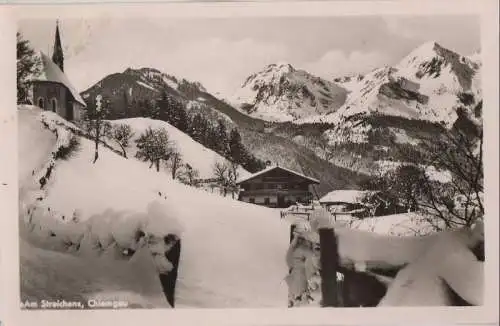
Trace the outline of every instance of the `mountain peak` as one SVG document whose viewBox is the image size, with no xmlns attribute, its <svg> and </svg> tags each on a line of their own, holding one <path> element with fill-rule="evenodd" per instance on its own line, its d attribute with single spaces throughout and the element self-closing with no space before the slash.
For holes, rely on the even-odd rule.
<svg viewBox="0 0 500 326">
<path fill-rule="evenodd" d="M 265 72 L 269 72 L 274 71 L 272 72 L 283 74 L 295 72 L 296 70 L 291 64 L 283 61 L 284 62 L 280 62 L 269 64 L 264 70 Z"/>
<path fill-rule="evenodd" d="M 305 71 L 295 69 L 291 64 L 284 62 L 280 62 L 267 65 L 263 70 L 248 77 L 241 88 L 233 96 L 232 101 L 245 113 L 261 119 L 272 121 L 288 121 L 317 114 L 329 113 L 336 110 L 345 102 L 347 91 L 343 88 L 331 82 L 324 80 Z"/>
<path fill-rule="evenodd" d="M 422 44 L 412 51 L 410 55 L 414 56 L 423 57 L 427 57 L 437 55 L 435 54 L 439 52 L 443 49 L 445 49 L 444 47 L 440 45 L 437 41 L 432 40 Z"/>
</svg>

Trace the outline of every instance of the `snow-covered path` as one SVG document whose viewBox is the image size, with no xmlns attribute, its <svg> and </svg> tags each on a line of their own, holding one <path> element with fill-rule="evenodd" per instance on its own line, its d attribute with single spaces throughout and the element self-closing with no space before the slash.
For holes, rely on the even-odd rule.
<svg viewBox="0 0 500 326">
<path fill-rule="evenodd" d="M 287 287 L 284 281 L 287 271 L 284 257 L 288 246 L 289 229 L 288 224 L 280 220 L 278 212 L 273 210 L 227 200 L 228 206 L 206 203 L 200 206 L 185 204 L 181 216 L 190 216 L 183 220 L 186 230 L 183 236 L 181 260 L 179 270 L 179 287 L 177 291 L 179 306 L 222 307 L 286 307 Z"/>
</svg>

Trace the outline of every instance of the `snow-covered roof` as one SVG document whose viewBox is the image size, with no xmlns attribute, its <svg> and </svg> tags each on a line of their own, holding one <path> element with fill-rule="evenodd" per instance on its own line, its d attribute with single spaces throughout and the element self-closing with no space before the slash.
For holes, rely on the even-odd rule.
<svg viewBox="0 0 500 326">
<path fill-rule="evenodd" d="M 32 81 L 45 81 L 59 83 L 64 85 L 70 92 L 76 101 L 85 106 L 87 105 L 78 92 L 61 69 L 45 54 L 41 50 L 39 54 L 41 59 L 42 64 L 42 68 L 40 74 L 35 77 Z"/>
<path fill-rule="evenodd" d="M 328 193 L 320 199 L 320 203 L 360 203 L 362 199 L 368 196 L 374 195 L 377 191 L 370 191 L 348 190 L 336 190 Z"/>
<path fill-rule="evenodd" d="M 256 177 L 260 176 L 269 172 L 276 169 L 280 169 L 288 172 L 295 175 L 308 180 L 312 182 L 313 183 L 318 184 L 321 182 L 320 181 L 316 179 L 286 168 L 285 167 L 277 166 L 272 166 L 258 172 L 243 178 L 242 178 L 237 181 L 237 184 L 250 180 Z"/>
</svg>

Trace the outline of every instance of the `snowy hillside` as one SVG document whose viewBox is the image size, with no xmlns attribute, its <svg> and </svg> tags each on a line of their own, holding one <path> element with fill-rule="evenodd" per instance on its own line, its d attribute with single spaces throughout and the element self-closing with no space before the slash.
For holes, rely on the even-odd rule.
<svg viewBox="0 0 500 326">
<path fill-rule="evenodd" d="M 242 86 L 233 96 L 230 101 L 246 114 L 269 121 L 287 121 L 319 115 L 327 114 L 333 112 L 344 103 L 347 93 L 343 88 L 334 83 L 322 79 L 302 70 L 297 70 L 289 64 L 283 63 L 269 65 L 259 72 L 248 77 Z"/>
<path fill-rule="evenodd" d="M 464 105 L 471 107 L 481 99 L 479 55 L 474 55 L 472 59 L 453 52 L 432 41 L 422 45 L 410 53 L 395 66 L 378 68 L 366 74 L 361 78 L 350 78 L 339 84 L 350 91 L 345 104 L 334 113 L 301 120 L 296 122 L 323 122 L 338 123 L 352 115 L 375 113 L 436 122 L 453 123 L 457 117 L 455 110 L 457 106 L 464 104 L 460 97 L 464 94 L 471 94 L 472 102 Z"/>
<path fill-rule="evenodd" d="M 139 161 L 124 158 L 101 146 L 98 162 L 92 164 L 94 147 L 91 141 L 77 136 L 81 146 L 74 155 L 66 159 L 57 159 L 50 155 L 67 144 L 72 135 L 65 127 L 76 128 L 50 112 L 42 112 L 35 108 L 19 108 L 20 214 L 22 243 L 21 254 L 23 294 L 30 296 L 36 295 L 54 299 L 57 293 L 51 289 L 82 287 L 78 292 L 87 297 L 96 294 L 131 301 L 140 306 L 163 306 L 168 305 L 157 297 L 159 290 L 149 283 L 148 287 L 137 288 L 133 279 L 135 259 L 140 259 L 145 266 L 141 270 L 146 274 L 135 277 L 147 277 L 146 269 L 158 272 L 168 272 L 172 267 L 165 255 L 166 245 L 163 240 L 168 233 L 180 237 L 182 245 L 176 295 L 176 307 L 286 307 L 286 285 L 282 282 L 287 270 L 284 258 L 289 241 L 289 224 L 280 220 L 278 211 L 236 201 L 180 184 L 170 178 L 168 174 L 155 172 Z M 58 294 L 66 299 L 73 294 L 68 290 Z M 40 176 L 45 176 L 45 186 L 40 190 Z M 141 231 L 149 241 L 145 242 L 136 235 Z M 75 275 L 81 278 L 76 284 L 73 280 Z M 136 252 L 130 257 L 125 253 Z M 116 279 L 111 283 L 103 280 Z"/>
<path fill-rule="evenodd" d="M 178 129 L 166 122 L 147 118 L 132 118 L 130 119 L 114 120 L 110 122 L 114 125 L 118 125 L 122 124 L 129 125 L 134 133 L 134 135 L 130 142 L 132 146 L 129 150 L 129 156 L 133 157 L 137 151 L 135 144 L 135 140 L 150 127 L 153 129 L 164 128 L 167 132 L 172 145 L 181 155 L 182 161 L 188 164 L 194 169 L 198 171 L 200 178 L 214 178 L 213 167 L 216 162 L 224 162 L 225 159 L 217 153 L 205 147 Z M 249 175 L 249 172 L 240 167 L 239 173 L 242 177 Z"/>
</svg>

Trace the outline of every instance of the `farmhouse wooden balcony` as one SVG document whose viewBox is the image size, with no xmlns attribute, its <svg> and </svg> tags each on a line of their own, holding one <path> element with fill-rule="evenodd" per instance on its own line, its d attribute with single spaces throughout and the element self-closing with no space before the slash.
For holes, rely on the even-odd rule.
<svg viewBox="0 0 500 326">
<path fill-rule="evenodd" d="M 239 194 L 246 195 L 262 196 L 269 195 L 276 195 L 293 196 L 312 197 L 312 196 L 311 192 L 305 190 L 289 189 L 260 189 L 258 190 L 242 190 Z"/>
</svg>

